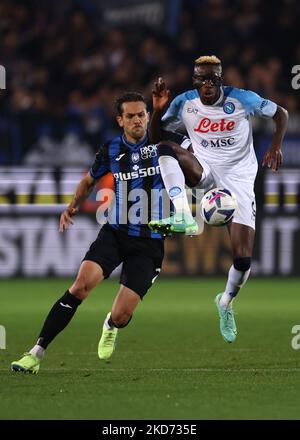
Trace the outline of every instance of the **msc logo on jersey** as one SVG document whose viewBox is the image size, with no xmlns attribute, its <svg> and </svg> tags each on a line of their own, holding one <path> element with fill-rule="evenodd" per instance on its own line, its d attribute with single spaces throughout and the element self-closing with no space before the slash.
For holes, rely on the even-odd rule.
<svg viewBox="0 0 300 440">
<path fill-rule="evenodd" d="M 139 161 L 140 157 L 139 153 L 135 152 L 136 153 L 132 153 L 131 158 L 131 159 L 133 163 L 137 163 Z"/>
<path fill-rule="evenodd" d="M 219 148 L 223 147 L 230 146 L 234 145 L 235 142 L 235 138 L 233 137 L 229 138 L 225 138 L 211 139 L 208 141 L 204 139 L 201 141 L 201 145 L 205 148 L 209 147 L 208 146 L 212 148 Z"/>
<path fill-rule="evenodd" d="M 230 102 L 226 102 L 223 106 L 223 109 L 226 114 L 231 114 L 235 111 L 235 107 L 234 103 L 229 101 Z"/>
<path fill-rule="evenodd" d="M 146 159 L 154 157 L 158 156 L 157 155 L 157 146 L 155 145 L 147 145 L 149 146 L 145 146 L 141 148 L 140 147 L 140 151 L 142 159 Z"/>
</svg>

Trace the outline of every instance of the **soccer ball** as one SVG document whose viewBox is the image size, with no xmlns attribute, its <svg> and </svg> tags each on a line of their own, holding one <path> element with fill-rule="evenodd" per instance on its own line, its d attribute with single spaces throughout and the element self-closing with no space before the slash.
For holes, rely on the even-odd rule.
<svg viewBox="0 0 300 440">
<path fill-rule="evenodd" d="M 215 188 L 206 193 L 202 199 L 200 203 L 200 211 L 203 219 L 208 225 L 213 226 L 222 226 L 227 224 L 233 217 L 237 210 L 238 206 L 237 201 L 235 195 L 227 189 Z"/>
</svg>

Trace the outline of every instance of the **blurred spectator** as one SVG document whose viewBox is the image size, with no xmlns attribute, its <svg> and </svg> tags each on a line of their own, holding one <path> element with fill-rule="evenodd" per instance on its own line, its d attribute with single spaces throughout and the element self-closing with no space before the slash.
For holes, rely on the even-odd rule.
<svg viewBox="0 0 300 440">
<path fill-rule="evenodd" d="M 81 139 L 75 128 L 75 131 L 66 133 L 61 142 L 55 141 L 53 137 L 45 135 L 41 136 L 33 147 L 30 152 L 25 155 L 24 160 L 24 165 L 39 166 L 37 167 L 48 166 L 58 167 L 67 166 L 71 167 L 74 166 L 89 166 L 93 162 L 94 156 L 91 146 Z"/>
</svg>

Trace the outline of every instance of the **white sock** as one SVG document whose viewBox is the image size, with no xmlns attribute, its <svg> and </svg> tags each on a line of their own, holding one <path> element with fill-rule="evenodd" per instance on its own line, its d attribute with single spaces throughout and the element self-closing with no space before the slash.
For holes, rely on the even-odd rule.
<svg viewBox="0 0 300 440">
<path fill-rule="evenodd" d="M 177 160 L 173 157 L 168 155 L 159 157 L 159 162 L 161 175 L 164 182 L 165 187 L 171 200 L 174 205 L 177 214 L 182 214 L 187 221 L 193 220 L 193 218 L 189 205 L 185 188 L 185 178 Z"/>
<path fill-rule="evenodd" d="M 250 269 L 244 272 L 243 271 L 239 271 L 232 265 L 229 270 L 227 283 L 226 286 L 225 291 L 219 301 L 220 306 L 224 308 L 228 308 L 230 304 L 239 291 L 241 287 L 245 284 L 250 274 Z"/>
<path fill-rule="evenodd" d="M 31 354 L 39 358 L 40 359 L 42 359 L 43 358 L 45 353 L 45 349 L 39 345 L 35 345 L 29 352 Z"/>
<path fill-rule="evenodd" d="M 104 322 L 104 327 L 105 325 L 106 329 L 111 329 L 115 327 L 111 326 L 110 326 L 108 322 L 111 316 L 111 312 L 110 311 L 107 315 L 107 316 Z"/>
</svg>

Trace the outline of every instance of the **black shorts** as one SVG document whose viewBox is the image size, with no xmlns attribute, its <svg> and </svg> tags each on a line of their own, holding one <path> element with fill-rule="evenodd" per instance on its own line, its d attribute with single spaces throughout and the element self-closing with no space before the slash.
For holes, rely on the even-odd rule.
<svg viewBox="0 0 300 440">
<path fill-rule="evenodd" d="M 105 278 L 108 278 L 113 270 L 123 262 L 123 265 L 120 279 L 120 283 L 136 292 L 141 298 L 145 295 L 160 272 L 164 255 L 164 243 L 163 239 L 134 237 L 111 227 L 106 223 L 100 231 L 97 238 L 91 245 L 83 260 L 93 261 L 99 264 L 103 271 Z"/>
</svg>

